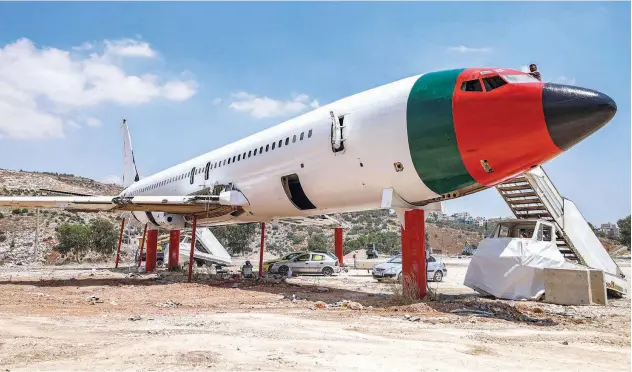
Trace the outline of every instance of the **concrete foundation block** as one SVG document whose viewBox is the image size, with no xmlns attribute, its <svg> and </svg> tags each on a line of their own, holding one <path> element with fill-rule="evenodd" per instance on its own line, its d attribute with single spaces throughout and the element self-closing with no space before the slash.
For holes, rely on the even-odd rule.
<svg viewBox="0 0 632 372">
<path fill-rule="evenodd" d="M 589 270 L 584 269 L 548 268 L 544 268 L 545 303 L 546 302 L 562 305 L 590 305 L 592 301 Z"/>
<path fill-rule="evenodd" d="M 603 270 L 589 269 L 589 279 L 591 291 L 592 303 L 598 305 L 602 305 L 607 306 L 607 294 L 605 282 L 605 276 Z"/>
</svg>

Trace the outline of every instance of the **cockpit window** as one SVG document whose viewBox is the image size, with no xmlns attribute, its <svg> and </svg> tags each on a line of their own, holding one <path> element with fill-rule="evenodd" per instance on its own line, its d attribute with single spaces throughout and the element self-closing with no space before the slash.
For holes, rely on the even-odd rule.
<svg viewBox="0 0 632 372">
<path fill-rule="evenodd" d="M 521 75 L 516 74 L 512 75 L 503 75 L 504 78 L 510 83 L 527 83 L 540 82 L 539 80 L 532 76 L 527 74 Z"/>
<path fill-rule="evenodd" d="M 486 91 L 490 91 L 500 87 L 507 84 L 507 82 L 500 77 L 498 76 L 492 76 L 483 79 Z"/>
<path fill-rule="evenodd" d="M 481 85 L 480 80 L 476 79 L 477 80 L 472 80 L 463 82 L 461 88 L 462 91 L 471 91 L 482 92 L 483 90 Z"/>
</svg>

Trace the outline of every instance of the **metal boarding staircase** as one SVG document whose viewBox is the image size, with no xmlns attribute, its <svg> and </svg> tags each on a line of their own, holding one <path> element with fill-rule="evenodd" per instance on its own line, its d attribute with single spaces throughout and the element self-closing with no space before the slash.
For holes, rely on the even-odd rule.
<svg viewBox="0 0 632 372">
<path fill-rule="evenodd" d="M 563 229 L 563 199 L 542 168 L 534 168 L 534 170 L 500 184 L 496 188 L 516 217 L 520 219 L 528 219 L 533 218 L 546 220 L 552 223 L 556 226 L 557 244 L 558 248 L 564 257 L 570 261 L 585 265 L 581 258 L 581 255 L 577 251 Z"/>
<path fill-rule="evenodd" d="M 606 277 L 607 289 L 623 294 L 627 294 L 627 283 L 621 270 L 605 249 L 579 211 L 573 202 L 563 197 L 558 191 L 542 168 L 538 166 L 519 176 L 497 185 L 496 188 L 514 214 L 519 219 L 544 219 L 556 225 L 556 243 L 560 252 L 568 261 L 595 269 L 603 270 Z"/>
</svg>

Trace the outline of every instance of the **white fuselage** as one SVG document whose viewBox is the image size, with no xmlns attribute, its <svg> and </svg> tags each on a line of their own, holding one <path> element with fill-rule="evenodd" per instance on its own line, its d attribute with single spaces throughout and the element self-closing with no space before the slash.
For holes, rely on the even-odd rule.
<svg viewBox="0 0 632 372">
<path fill-rule="evenodd" d="M 249 203 L 248 212 L 238 217 L 226 216 L 206 223 L 213 223 L 266 221 L 277 218 L 317 215 L 327 213 L 354 211 L 380 208 L 383 189 L 392 188 L 406 201 L 417 202 L 440 196 L 426 187 L 414 169 L 407 140 L 406 109 L 409 93 L 419 74 L 342 99 L 200 156 L 135 182 L 120 194 L 125 196 L 148 195 L 174 196 L 191 194 L 217 184 L 232 184 L 244 194 Z M 297 174 L 304 193 L 316 208 L 305 210 L 298 209 L 287 196 L 281 178 L 291 174 Z M 343 117 L 345 151 L 335 153 L 332 149 L 332 121 L 330 110 L 337 117 Z M 403 170 L 396 171 L 394 163 L 403 164 Z M 210 163 L 208 180 L 206 178 L 206 163 Z M 195 167 L 196 172 L 191 183 L 191 172 Z M 139 216 L 145 213 L 135 212 Z"/>
</svg>

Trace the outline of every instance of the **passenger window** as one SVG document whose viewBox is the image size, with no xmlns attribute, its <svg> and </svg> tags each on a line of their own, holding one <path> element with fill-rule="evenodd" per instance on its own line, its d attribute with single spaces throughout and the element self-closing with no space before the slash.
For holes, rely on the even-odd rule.
<svg viewBox="0 0 632 372">
<path fill-rule="evenodd" d="M 276 142 L 272 143 L 272 150 L 274 150 L 276 145 Z"/>
<path fill-rule="evenodd" d="M 483 79 L 486 91 L 490 91 L 492 90 L 500 87 L 507 84 L 505 80 L 498 76 L 491 76 L 493 77 L 488 77 Z"/>
<path fill-rule="evenodd" d="M 239 154 L 237 158 L 237 159 L 239 162 L 241 158 L 241 154 Z"/>
<path fill-rule="evenodd" d="M 249 151 L 248 154 L 248 158 L 250 158 L 252 153 L 252 151 Z"/>
<path fill-rule="evenodd" d="M 481 85 L 480 80 L 476 79 L 477 80 L 472 80 L 463 82 L 461 88 L 462 91 L 471 91 L 482 92 L 483 90 Z"/>
<path fill-rule="evenodd" d="M 312 257 L 312 261 L 323 261 L 325 259 L 323 255 L 314 254 Z"/>
<path fill-rule="evenodd" d="M 279 140 L 278 145 L 279 148 L 282 147 L 283 140 Z"/>
<path fill-rule="evenodd" d="M 256 156 L 257 154 L 257 149 L 255 149 L 253 153 L 253 156 Z"/>
<path fill-rule="evenodd" d="M 236 156 L 233 156 L 232 160 L 233 162 L 234 163 L 236 159 Z"/>
<path fill-rule="evenodd" d="M 552 231 L 551 226 L 540 224 L 538 231 L 537 240 L 540 241 L 552 241 Z"/>
<path fill-rule="evenodd" d="M 244 152 L 243 155 L 243 159 L 247 158 L 246 157 L 246 152 Z"/>
<path fill-rule="evenodd" d="M 263 151 L 263 146 L 261 146 L 259 150 L 260 155 Z"/>
<path fill-rule="evenodd" d="M 301 132 L 299 140 L 303 140 L 304 136 L 304 132 Z"/>
<path fill-rule="evenodd" d="M 269 145 L 266 145 L 265 151 L 268 152 L 269 148 Z"/>
<path fill-rule="evenodd" d="M 434 257 L 430 256 L 430 258 L 429 256 L 427 262 L 436 262 L 436 259 Z"/>
<path fill-rule="evenodd" d="M 308 132 L 308 138 L 311 138 L 312 134 L 312 130 L 310 129 Z"/>
<path fill-rule="evenodd" d="M 310 256 L 309 252 L 308 254 L 305 254 L 298 256 L 296 260 L 299 261 L 309 261 L 310 257 Z"/>
<path fill-rule="evenodd" d="M 500 229 L 498 236 L 499 237 L 508 237 L 510 232 L 510 229 L 506 226 L 501 226 Z"/>
<path fill-rule="evenodd" d="M 289 137 L 287 137 L 285 141 L 285 142 L 286 147 L 289 143 Z"/>
</svg>

